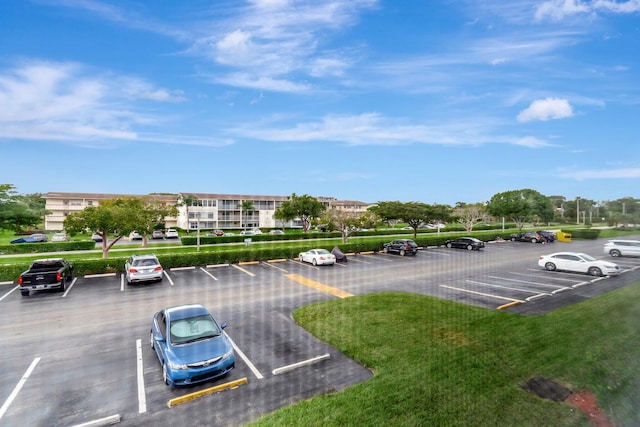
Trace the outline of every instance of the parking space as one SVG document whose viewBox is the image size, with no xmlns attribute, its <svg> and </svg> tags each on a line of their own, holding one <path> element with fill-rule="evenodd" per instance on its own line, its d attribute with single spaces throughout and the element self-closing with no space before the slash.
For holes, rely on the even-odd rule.
<svg viewBox="0 0 640 427">
<path fill-rule="evenodd" d="M 164 420 L 195 413 L 207 418 L 224 416 L 240 425 L 292 402 L 346 387 L 370 378 L 372 373 L 298 327 L 291 315 L 295 308 L 314 302 L 388 290 L 429 294 L 476 306 L 502 309 L 556 299 L 562 295 L 594 287 L 617 278 L 597 278 L 576 273 L 550 272 L 536 266 L 539 253 L 556 250 L 539 245 L 505 242 L 479 252 L 444 248 L 424 248 L 415 257 L 378 253 L 349 255 L 347 263 L 330 266 L 316 266 L 290 259 L 165 270 L 163 282 L 126 285 L 121 273 L 78 277 L 65 292 L 35 292 L 23 298 L 12 283 L 0 284 L 0 304 L 2 320 L 0 324 L 5 368 L 0 374 L 0 424 L 73 426 L 98 419 L 127 420 L 130 425 L 151 425 L 156 418 Z M 201 302 L 221 321 L 229 323 L 226 333 L 233 342 L 236 353 L 236 368 L 223 378 L 195 386 L 169 389 L 163 382 L 160 363 L 149 345 L 149 328 L 152 314 L 162 307 Z M 640 258 L 616 258 L 624 273 L 640 269 Z"/>
<path fill-rule="evenodd" d="M 562 271 L 547 271 L 537 266 L 536 262 L 529 262 L 528 265 L 522 265 L 514 270 L 499 270 L 499 274 L 493 273 L 486 273 L 462 278 L 439 285 L 444 298 L 457 300 L 468 304 L 491 308 L 504 309 L 543 298 L 548 298 L 563 292 L 568 292 L 583 286 L 596 285 L 601 281 L 615 279 L 613 276 L 593 277 L 586 274 Z M 564 247 L 528 243 L 524 242 L 505 242 L 491 246 L 490 250 L 499 253 L 511 254 L 525 246 L 529 245 L 528 252 L 532 246 L 535 251 L 548 253 L 564 250 Z M 613 260 L 604 254 L 595 257 L 614 262 L 619 265 L 623 274 L 640 268 L 640 258 L 617 258 Z"/>
</svg>

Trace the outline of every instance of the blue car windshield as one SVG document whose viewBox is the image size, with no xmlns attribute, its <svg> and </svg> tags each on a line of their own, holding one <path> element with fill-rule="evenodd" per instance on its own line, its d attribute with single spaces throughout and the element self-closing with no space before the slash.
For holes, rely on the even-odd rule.
<svg viewBox="0 0 640 427">
<path fill-rule="evenodd" d="M 190 318 L 171 321 L 170 326 L 171 342 L 174 344 L 184 344 L 214 337 L 220 335 L 221 332 L 217 325 L 211 316 L 205 315 Z"/>
</svg>

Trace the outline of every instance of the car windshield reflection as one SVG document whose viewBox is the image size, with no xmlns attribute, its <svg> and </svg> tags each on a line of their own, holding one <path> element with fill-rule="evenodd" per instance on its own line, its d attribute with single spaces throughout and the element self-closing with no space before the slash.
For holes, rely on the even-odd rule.
<svg viewBox="0 0 640 427">
<path fill-rule="evenodd" d="M 211 338 L 220 335 L 220 331 L 213 319 L 209 316 L 204 315 L 190 318 L 172 321 L 170 326 L 171 340 L 172 343 L 178 345 L 196 341 L 198 340 Z"/>
</svg>

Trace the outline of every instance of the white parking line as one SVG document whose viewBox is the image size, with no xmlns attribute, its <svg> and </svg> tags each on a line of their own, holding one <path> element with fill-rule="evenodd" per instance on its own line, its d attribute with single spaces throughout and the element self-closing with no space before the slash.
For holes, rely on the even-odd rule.
<svg viewBox="0 0 640 427">
<path fill-rule="evenodd" d="M 203 268 L 201 266 L 200 270 L 204 273 L 212 278 L 217 281 L 218 279 L 210 273 Z"/>
<path fill-rule="evenodd" d="M 264 262 L 263 261 L 262 265 L 266 265 L 273 268 L 285 273 L 288 273 L 289 271 L 273 264 L 274 263 Z"/>
<path fill-rule="evenodd" d="M 174 282 L 173 281 L 169 275 L 166 270 L 163 270 L 163 273 L 164 275 L 168 280 L 171 286 L 174 286 Z"/>
<path fill-rule="evenodd" d="M 10 406 L 33 371 L 41 358 L 37 356 L 32 362 L 29 367 L 20 380 L 12 392 L 3 405 L 0 409 L 0 421 Z"/>
<path fill-rule="evenodd" d="M 139 404 L 139 413 L 145 413 L 147 409 L 146 406 L 146 400 L 144 380 L 143 370 L 142 347 L 141 343 L 141 339 L 137 339 L 136 342 L 137 369 L 138 398 Z"/>
<path fill-rule="evenodd" d="M 372 264 L 371 262 L 362 260 L 363 259 L 358 259 L 362 256 L 358 257 L 349 257 L 348 260 L 351 261 L 358 262 L 356 263 Z"/>
<path fill-rule="evenodd" d="M 6 293 L 1 297 L 0 296 L 0 301 L 1 301 L 13 292 L 18 289 L 19 289 L 19 285 L 17 285 L 14 287 Z"/>
<path fill-rule="evenodd" d="M 553 277 L 554 282 L 555 281 L 563 281 L 575 283 L 577 281 L 574 279 L 570 279 L 559 277 Z M 531 275 L 529 274 L 523 273 L 511 272 L 510 274 L 518 275 L 522 275 L 527 277 L 531 277 Z M 537 269 L 533 270 L 534 269 L 528 269 L 534 271 L 541 273 L 545 273 L 547 271 L 545 270 L 541 270 Z M 545 276 L 543 277 L 547 277 L 549 276 Z"/>
<path fill-rule="evenodd" d="M 239 349 L 235 343 L 229 336 L 226 332 L 223 332 L 225 335 L 230 341 L 235 351 L 243 360 L 249 367 L 254 374 L 258 379 L 263 379 L 264 377 L 253 364 L 243 352 Z"/>
<path fill-rule="evenodd" d="M 252 277 L 256 277 L 254 276 L 256 275 L 235 264 L 231 264 L 231 266 L 239 270 Z"/>
<path fill-rule="evenodd" d="M 76 282 L 77 281 L 77 277 L 75 278 L 74 278 L 69 286 L 65 291 L 62 296 L 64 299 L 67 296 L 73 286 Z"/>
<path fill-rule="evenodd" d="M 527 289 L 515 288 L 507 286 L 500 285 L 484 282 L 470 280 L 466 280 L 466 282 L 483 285 L 484 286 L 502 289 L 510 290 L 537 295 L 545 295 L 545 294 L 545 293 L 540 294 L 538 291 L 532 291 Z M 552 295 L 550 294 L 546 294 L 550 296 Z"/>
<path fill-rule="evenodd" d="M 445 285 L 438 285 L 441 287 L 459 291 L 494 298 L 514 302 L 524 303 L 526 301 L 517 299 L 504 297 L 496 295 L 469 290 Z"/>
<path fill-rule="evenodd" d="M 495 276 L 488 276 L 486 277 L 502 280 L 515 282 L 517 283 L 530 284 L 538 286 L 545 287 L 555 288 L 556 289 L 550 293 L 554 294 L 566 290 L 570 290 L 571 288 L 565 286 L 561 286 L 542 283 L 515 279 L 508 278 Z"/>
</svg>

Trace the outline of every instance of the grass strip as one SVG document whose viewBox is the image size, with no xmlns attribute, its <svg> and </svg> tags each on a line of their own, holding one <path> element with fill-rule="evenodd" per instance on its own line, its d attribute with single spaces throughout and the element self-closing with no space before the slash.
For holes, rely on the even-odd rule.
<svg viewBox="0 0 640 427">
<path fill-rule="evenodd" d="M 464 305 L 428 296 L 400 293 L 382 293 L 333 300 L 302 307 L 294 312 L 295 319 L 313 334 L 374 371 L 376 375 L 371 380 L 337 393 L 315 397 L 269 414 L 251 425 L 288 426 L 438 425 L 455 426 L 504 425 L 514 426 L 567 425 L 590 425 L 585 415 L 568 404 L 545 400 L 520 388 L 530 377 L 540 376 L 552 379 L 575 391 L 590 390 L 596 393 L 600 405 L 616 425 L 640 425 L 640 360 L 638 346 L 640 339 L 640 284 L 636 284 L 575 305 L 568 306 L 545 316 L 529 317 Z"/>
</svg>

